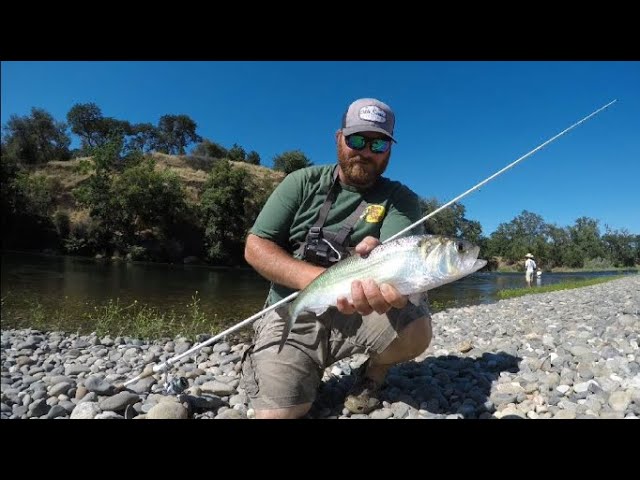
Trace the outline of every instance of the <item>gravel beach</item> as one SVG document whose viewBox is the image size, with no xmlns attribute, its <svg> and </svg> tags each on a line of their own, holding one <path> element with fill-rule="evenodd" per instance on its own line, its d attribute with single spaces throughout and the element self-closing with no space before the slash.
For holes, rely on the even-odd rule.
<svg viewBox="0 0 640 480">
<path fill-rule="evenodd" d="M 447 310 L 433 315 L 434 338 L 430 347 L 416 360 L 391 368 L 382 391 L 383 406 L 367 415 L 351 415 L 343 406 L 344 397 L 353 379 L 352 372 L 366 359 L 363 355 L 345 359 L 327 369 L 309 418 L 429 419 L 496 418 L 563 419 L 583 418 L 640 419 L 640 275 L 633 275 L 594 286 L 542 294 L 534 294 L 484 305 Z M 146 342 L 126 337 L 104 338 L 35 330 L 1 330 L 1 359 L 2 365 L 0 419 L 157 419 L 161 418 L 222 419 L 253 418 L 254 414 L 240 385 L 240 359 L 248 344 L 220 342 L 203 348 L 175 364 L 167 374 L 156 374 L 121 389 L 116 386 L 138 375 L 147 364 L 163 362 L 194 346 L 180 337 L 170 341 Z M 166 384 L 178 385 L 181 376 L 188 381 L 177 392 L 167 391 Z"/>
</svg>

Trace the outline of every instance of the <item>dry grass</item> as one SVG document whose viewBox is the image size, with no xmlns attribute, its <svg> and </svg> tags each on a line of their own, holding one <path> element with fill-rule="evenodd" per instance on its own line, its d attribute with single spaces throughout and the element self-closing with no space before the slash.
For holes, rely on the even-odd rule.
<svg viewBox="0 0 640 480">
<path fill-rule="evenodd" d="M 70 211 L 69 216 L 70 222 L 75 225 L 80 224 L 88 224 L 90 221 L 90 213 L 89 209 L 77 209 Z"/>
<path fill-rule="evenodd" d="M 183 155 L 168 155 L 160 153 L 154 153 L 152 156 L 156 161 L 159 168 L 169 167 L 186 180 L 197 183 L 206 180 L 208 173 L 203 170 L 194 168 L 189 161 L 189 156 Z M 235 167 L 245 169 L 254 177 L 261 179 L 266 179 L 280 182 L 285 176 L 284 172 L 275 171 L 263 166 L 250 164 L 242 162 L 231 161 L 230 163 Z"/>
<path fill-rule="evenodd" d="M 64 191 L 59 197 L 60 206 L 67 209 L 74 210 L 75 204 L 71 191 L 88 178 L 94 170 L 85 168 L 90 164 L 91 157 L 84 157 L 65 161 L 52 161 L 34 169 L 32 173 L 44 175 L 48 177 L 58 179 Z M 208 171 L 196 168 L 188 155 L 168 155 L 160 153 L 154 153 L 150 155 L 156 160 L 156 170 L 162 170 L 169 169 L 175 173 L 185 186 L 187 200 L 194 203 L 198 202 L 205 183 L 208 177 Z M 231 161 L 230 163 L 236 168 L 241 168 L 248 171 L 254 182 L 254 188 L 259 192 L 272 190 L 274 186 L 281 182 L 285 176 L 284 172 L 275 171 L 263 166 Z M 84 217 L 85 213 L 77 212 L 78 215 Z M 81 169 L 84 163 L 85 169 Z"/>
<path fill-rule="evenodd" d="M 280 182 L 285 176 L 284 172 L 278 171 L 273 170 L 263 166 L 250 164 L 242 162 L 236 162 L 232 161 L 231 164 L 238 168 L 242 168 L 246 170 L 253 176 L 262 179 Z"/>
<path fill-rule="evenodd" d="M 64 189 L 69 191 L 76 187 L 90 176 L 91 171 L 84 173 L 79 172 L 81 163 L 90 161 L 90 157 L 84 157 L 75 159 L 67 161 L 52 161 L 48 162 L 43 166 L 36 169 L 34 173 L 44 175 L 51 178 L 55 178 L 59 180 Z"/>
<path fill-rule="evenodd" d="M 198 202 L 205 183 L 208 177 L 208 172 L 192 167 L 189 161 L 189 156 L 178 156 L 156 153 L 152 155 L 156 162 L 156 169 L 160 170 L 169 169 L 177 174 L 177 175 L 185 184 L 187 197 L 189 201 L 196 203 Z M 231 161 L 233 168 L 240 168 L 248 171 L 258 190 L 262 190 L 278 183 L 286 176 L 283 172 L 275 171 L 263 166 L 249 164 L 242 162 Z"/>
</svg>

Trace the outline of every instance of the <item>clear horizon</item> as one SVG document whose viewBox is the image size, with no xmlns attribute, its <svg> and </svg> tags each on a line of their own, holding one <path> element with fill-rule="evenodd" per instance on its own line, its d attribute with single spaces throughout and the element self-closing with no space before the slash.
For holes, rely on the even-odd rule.
<svg viewBox="0 0 640 480">
<path fill-rule="evenodd" d="M 349 103 L 360 97 L 375 97 L 387 103 L 396 111 L 396 144 L 385 176 L 404 183 L 422 197 L 446 203 L 615 98 L 617 102 L 460 201 L 466 208 L 466 218 L 480 222 L 487 237 L 502 223 L 508 223 L 525 210 L 540 215 L 546 222 L 567 228 L 582 216 L 598 220 L 602 234 L 606 225 L 640 235 L 640 217 L 637 194 L 640 171 L 640 62 L 624 61 L 266 61 L 3 61 L 1 72 L 1 121 L 3 128 L 11 115 L 28 116 L 32 107 L 43 108 L 61 122 L 74 104 L 96 102 L 104 116 L 138 123 L 156 123 L 165 114 L 186 114 L 196 122 L 198 135 L 229 148 L 235 143 L 261 154 L 261 164 L 271 168 L 273 157 L 288 150 L 302 150 L 315 165 L 336 162 L 334 134 Z"/>
</svg>

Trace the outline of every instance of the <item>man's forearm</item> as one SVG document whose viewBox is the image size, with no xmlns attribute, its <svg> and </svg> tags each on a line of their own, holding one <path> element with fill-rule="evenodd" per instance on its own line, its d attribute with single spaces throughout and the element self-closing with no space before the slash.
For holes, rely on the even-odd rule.
<svg viewBox="0 0 640 480">
<path fill-rule="evenodd" d="M 304 288 L 325 269 L 294 258 L 275 243 L 252 234 L 249 234 L 245 246 L 245 260 L 261 275 L 275 283 L 299 290 Z"/>
</svg>

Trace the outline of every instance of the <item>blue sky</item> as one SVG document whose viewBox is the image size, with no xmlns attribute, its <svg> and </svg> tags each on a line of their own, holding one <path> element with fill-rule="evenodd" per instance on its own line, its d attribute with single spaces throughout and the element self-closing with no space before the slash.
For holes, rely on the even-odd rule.
<svg viewBox="0 0 640 480">
<path fill-rule="evenodd" d="M 582 215 L 599 220 L 602 234 L 606 225 L 640 234 L 640 81 L 640 62 L 517 61 L 411 61 L 407 62 L 337 61 L 291 61 L 111 62 L 14 61 L 1 63 L 1 119 L 3 127 L 11 115 L 29 115 L 31 107 L 41 107 L 62 121 L 73 104 L 95 102 L 105 115 L 132 122 L 157 122 L 164 114 L 186 114 L 196 121 L 199 135 L 230 148 L 234 142 L 261 155 L 263 165 L 271 167 L 273 156 L 289 150 L 302 150 L 316 165 L 336 162 L 334 136 L 348 103 L 360 97 L 376 97 L 391 105 L 396 114 L 396 144 L 385 176 L 403 182 L 421 196 L 447 202 L 600 107 L 617 98 L 615 104 L 542 149 L 461 201 L 465 205 L 467 218 L 480 221 L 486 236 L 525 210 L 541 215 L 546 222 L 567 227 Z"/>
</svg>

